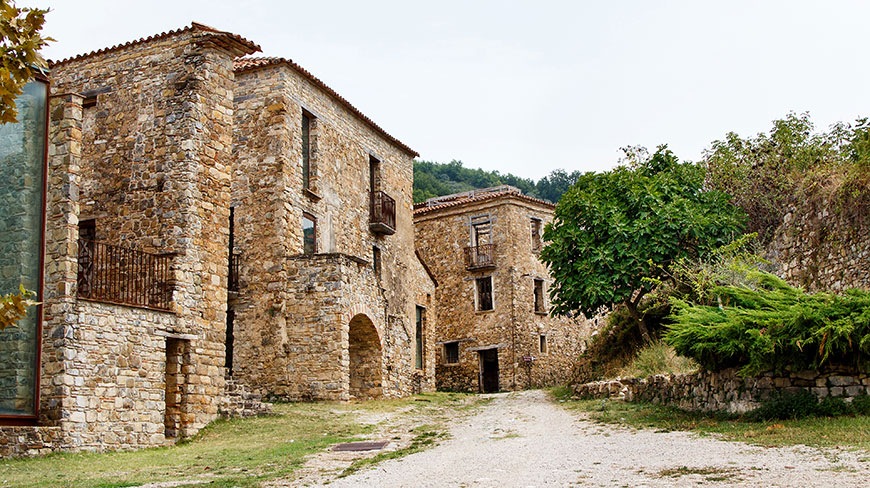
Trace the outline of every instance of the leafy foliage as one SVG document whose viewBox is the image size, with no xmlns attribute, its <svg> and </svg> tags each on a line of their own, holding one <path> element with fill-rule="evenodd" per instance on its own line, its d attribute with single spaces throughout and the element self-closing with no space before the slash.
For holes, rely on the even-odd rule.
<svg viewBox="0 0 870 488">
<path fill-rule="evenodd" d="M 545 228 L 544 238 L 548 243 L 541 253 L 541 259 L 549 265 L 554 282 L 551 292 L 554 313 L 566 314 L 578 311 L 591 317 L 604 308 L 623 303 L 639 326 L 646 341 L 650 340 L 640 305 L 642 299 L 655 285 L 645 278 L 660 279 L 666 267 L 680 259 L 698 257 L 732 240 L 742 230 L 743 218 L 739 209 L 729 204 L 727 195 L 716 191 L 703 191 L 704 169 L 691 163 L 681 163 L 664 145 L 652 155 L 604 173 L 585 173 L 556 206 L 554 221 Z"/>
<path fill-rule="evenodd" d="M 707 169 L 707 187 L 728 193 L 734 203 L 742 208 L 749 215 L 748 230 L 759 234 L 761 242 L 768 243 L 790 207 L 815 204 L 833 199 L 839 202 L 841 210 L 852 212 L 856 216 L 865 215 L 870 207 L 867 202 L 870 197 L 870 121 L 861 118 L 853 124 L 838 123 L 826 132 L 817 132 L 807 113 L 798 115 L 791 113 L 783 119 L 774 121 L 770 132 L 743 139 L 733 132 L 726 135 L 725 139 L 714 141 L 711 148 L 705 152 L 702 163 Z"/>
<path fill-rule="evenodd" d="M 645 278 L 644 280 L 656 286 L 655 292 L 649 296 L 662 303 L 667 303 L 676 298 L 707 305 L 719 304 L 719 298 L 712 291 L 714 287 L 730 285 L 755 287 L 758 277 L 749 273 L 758 270 L 772 271 L 773 265 L 759 255 L 762 251 L 757 240 L 757 234 L 752 233 L 743 236 L 696 259 L 680 258 L 667 267 L 661 267 L 662 278 Z"/>
<path fill-rule="evenodd" d="M 29 299 L 36 294 L 27 290 L 21 285 L 18 294 L 10 294 L 0 297 L 0 332 L 8 327 L 13 326 L 20 320 L 26 316 L 27 307 L 40 303 Z"/>
<path fill-rule="evenodd" d="M 680 354 L 694 359 L 703 366 L 711 370 L 739 366 L 741 374 L 753 374 L 770 370 L 782 372 L 787 366 L 793 369 L 818 369 L 828 363 L 866 365 L 870 354 L 870 292 L 849 289 L 843 296 L 825 293 L 809 294 L 790 286 L 772 274 L 760 271 L 749 271 L 748 276 L 755 286 L 715 286 L 710 289 L 711 296 L 716 297 L 717 305 L 673 300 L 674 310 L 664 338 Z"/>
<path fill-rule="evenodd" d="M 556 203 L 580 175 L 578 171 L 569 174 L 559 168 L 536 183 L 532 180 L 498 172 L 466 168 L 461 161 L 454 160 L 447 164 L 425 161 L 414 161 L 414 202 L 419 203 L 429 198 L 494 186 L 509 185 L 519 188 L 526 195 L 551 201 Z"/>
<path fill-rule="evenodd" d="M 22 88 L 33 77 L 33 68 L 45 68 L 47 64 L 38 51 L 50 41 L 54 41 L 49 37 L 43 37 L 40 32 L 44 23 L 44 17 L 48 10 L 29 8 L 17 8 L 12 0 L 0 0 L 0 66 L 0 123 L 15 122 L 17 115 L 15 100 L 22 92 Z"/>
</svg>

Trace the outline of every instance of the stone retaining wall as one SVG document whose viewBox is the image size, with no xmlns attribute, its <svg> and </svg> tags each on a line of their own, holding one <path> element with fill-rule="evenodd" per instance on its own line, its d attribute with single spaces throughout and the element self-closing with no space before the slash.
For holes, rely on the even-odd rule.
<svg viewBox="0 0 870 488">
<path fill-rule="evenodd" d="M 848 401 L 853 397 L 870 393 L 870 375 L 843 368 L 832 368 L 823 372 L 811 371 L 792 372 L 786 375 L 776 375 L 767 372 L 758 376 L 740 378 L 734 368 L 716 372 L 703 372 L 692 374 L 653 375 L 646 379 L 633 378 L 594 382 L 573 386 L 575 395 L 582 398 L 602 398 L 615 397 L 630 401 L 641 401 L 674 406 L 687 410 L 743 413 L 759 407 L 762 401 L 768 399 L 776 392 L 795 393 L 803 389 L 810 391 L 820 398 L 831 397 L 840 397 Z"/>
<path fill-rule="evenodd" d="M 65 450 L 63 433 L 60 427 L 34 426 L 2 426 L 0 430 L 0 458 L 31 456 L 47 454 L 53 451 Z"/>
</svg>

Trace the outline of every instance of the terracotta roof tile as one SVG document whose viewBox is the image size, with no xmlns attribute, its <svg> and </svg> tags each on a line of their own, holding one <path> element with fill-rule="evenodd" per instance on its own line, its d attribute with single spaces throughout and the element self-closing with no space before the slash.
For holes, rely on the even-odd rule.
<svg viewBox="0 0 870 488">
<path fill-rule="evenodd" d="M 198 30 L 213 33 L 225 39 L 222 41 L 218 41 L 222 46 L 230 48 L 234 47 L 243 55 L 261 51 L 260 46 L 255 43 L 235 34 L 217 29 L 197 22 L 192 22 L 191 25 L 180 29 L 172 30 L 144 38 L 142 38 L 113 46 L 97 50 L 56 61 L 49 61 L 49 66 L 51 67 L 103 54 L 125 48 L 162 39 L 189 31 Z"/>
<path fill-rule="evenodd" d="M 424 203 L 420 204 L 416 204 L 413 213 L 415 216 L 420 215 L 434 211 L 463 205 L 497 198 L 505 196 L 509 196 L 531 202 L 555 208 L 555 204 L 548 201 L 528 196 L 516 191 L 499 191 L 501 192 L 489 193 L 483 195 L 459 199 L 439 204 L 428 206 Z"/>
<path fill-rule="evenodd" d="M 415 157 L 420 155 L 408 146 L 389 134 L 372 120 L 361 112 L 349 102 L 318 78 L 302 67 L 291 60 L 279 57 L 250 57 L 237 59 L 234 68 L 235 72 L 242 72 L 260 68 L 282 64 L 285 64 L 296 71 L 337 100 L 343 106 L 352 113 L 361 119 L 374 130 L 388 140 L 409 154 Z"/>
</svg>

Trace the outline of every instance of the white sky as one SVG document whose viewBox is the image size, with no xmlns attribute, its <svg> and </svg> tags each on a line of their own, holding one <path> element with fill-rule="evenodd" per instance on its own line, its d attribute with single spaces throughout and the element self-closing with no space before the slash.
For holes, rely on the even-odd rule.
<svg viewBox="0 0 870 488">
<path fill-rule="evenodd" d="M 870 114 L 870 65 L 867 61 L 870 2 L 833 0 L 605 1 L 387 1 L 147 0 L 17 0 L 17 6 L 52 7 L 44 32 L 58 40 L 44 51 L 47 58 L 59 59 L 188 25 L 193 20 L 238 34 L 262 45 L 264 55 L 290 57 L 327 83 L 390 133 L 421 153 L 421 159 L 444 162 L 459 158 L 468 167 L 480 167 L 537 179 L 556 169 L 603 170 L 616 164 L 621 146 L 640 144 L 652 148 L 664 142 L 682 159 L 696 160 L 710 142 L 733 130 L 745 136 L 770 129 L 770 122 L 792 111 L 809 111 L 820 128 Z"/>
</svg>

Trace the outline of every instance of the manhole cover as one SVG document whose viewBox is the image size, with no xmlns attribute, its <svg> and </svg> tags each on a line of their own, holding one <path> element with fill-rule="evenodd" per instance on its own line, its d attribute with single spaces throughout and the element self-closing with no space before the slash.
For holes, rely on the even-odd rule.
<svg viewBox="0 0 870 488">
<path fill-rule="evenodd" d="M 367 451 L 383 449 L 390 441 L 379 441 L 377 442 L 355 442 L 338 444 L 331 449 L 334 451 Z"/>
</svg>

